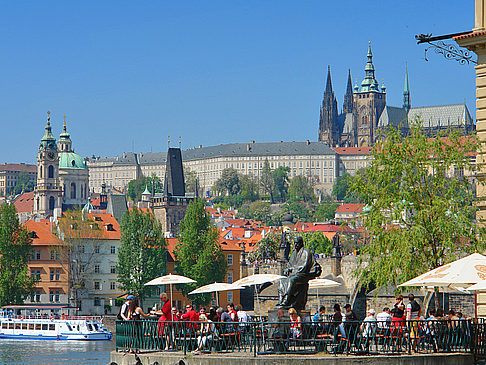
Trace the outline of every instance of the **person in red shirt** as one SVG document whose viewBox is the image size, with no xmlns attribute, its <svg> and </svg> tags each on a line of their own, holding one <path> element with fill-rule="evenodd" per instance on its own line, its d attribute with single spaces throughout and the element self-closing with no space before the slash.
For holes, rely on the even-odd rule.
<svg viewBox="0 0 486 365">
<path fill-rule="evenodd" d="M 169 299 L 166 293 L 160 293 L 160 297 L 162 305 L 161 309 L 157 311 L 151 311 L 151 314 L 159 315 L 158 324 L 158 328 L 159 336 L 164 337 L 166 343 L 165 350 L 171 349 L 171 342 L 170 335 L 172 331 L 167 331 L 167 326 L 172 324 L 166 322 L 172 321 L 172 315 L 171 311 L 172 307 Z"/>
<path fill-rule="evenodd" d="M 199 315 L 194 309 L 192 305 L 193 304 L 189 304 L 187 305 L 186 306 L 186 311 L 182 316 L 182 320 L 185 321 L 194 322 L 198 322 L 199 320 Z M 186 328 L 191 331 L 194 330 L 194 331 L 198 328 L 198 324 L 196 323 L 191 323 L 193 324 L 188 324 Z"/>
</svg>

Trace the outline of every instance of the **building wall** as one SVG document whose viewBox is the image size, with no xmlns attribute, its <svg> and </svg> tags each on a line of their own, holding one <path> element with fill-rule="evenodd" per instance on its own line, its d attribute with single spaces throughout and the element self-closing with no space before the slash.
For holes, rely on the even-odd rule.
<svg viewBox="0 0 486 365">
<path fill-rule="evenodd" d="M 66 269 L 67 265 L 61 262 L 62 256 L 59 251 L 59 246 L 43 245 L 45 244 L 38 245 L 33 242 L 31 257 L 28 265 L 31 275 L 41 279 L 37 282 L 34 296 L 26 299 L 26 303 L 55 304 L 68 304 L 69 287 L 68 278 L 69 273 Z M 57 290 L 59 295 L 54 295 Z M 51 277 L 51 271 L 53 274 Z"/>
<path fill-rule="evenodd" d="M 0 166 L 0 196 L 4 196 L 9 195 L 12 191 L 16 184 L 18 175 L 23 172 L 26 173 L 29 179 L 30 180 L 35 182 L 37 178 L 37 173 L 35 165 L 15 164 L 5 164 Z"/>
</svg>

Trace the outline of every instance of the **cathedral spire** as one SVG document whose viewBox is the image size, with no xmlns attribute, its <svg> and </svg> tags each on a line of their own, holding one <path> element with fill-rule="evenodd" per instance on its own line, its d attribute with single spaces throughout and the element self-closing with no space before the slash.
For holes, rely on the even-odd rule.
<svg viewBox="0 0 486 365">
<path fill-rule="evenodd" d="M 406 109 L 407 113 L 409 111 L 411 107 L 410 96 L 409 84 L 408 75 L 408 65 L 406 64 L 405 82 L 404 86 L 403 97 L 403 108 Z"/>
<path fill-rule="evenodd" d="M 330 69 L 330 65 L 328 65 L 327 81 L 326 84 L 325 94 L 331 93 L 333 92 L 332 88 L 331 73 Z"/>
<path fill-rule="evenodd" d="M 66 119 L 66 115 L 64 115 L 64 118 L 63 131 L 60 135 L 60 137 L 58 143 L 58 149 L 62 152 L 73 152 L 72 149 L 72 142 L 70 138 L 70 134 L 67 131 Z"/>
<path fill-rule="evenodd" d="M 367 62 L 365 68 L 365 77 L 361 84 L 361 92 L 374 91 L 379 91 L 378 86 L 378 82 L 375 77 L 375 70 L 373 62 L 373 56 L 371 46 L 371 42 L 370 40 L 367 55 Z"/>
<path fill-rule="evenodd" d="M 351 77 L 350 69 L 348 69 L 348 76 L 346 93 L 344 97 L 343 112 L 344 113 L 352 113 L 353 111 L 353 89 Z"/>
</svg>

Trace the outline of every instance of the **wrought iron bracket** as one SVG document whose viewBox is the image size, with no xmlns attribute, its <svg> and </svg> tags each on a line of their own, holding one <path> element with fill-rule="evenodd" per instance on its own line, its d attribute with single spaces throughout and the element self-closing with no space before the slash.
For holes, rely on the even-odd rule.
<svg viewBox="0 0 486 365">
<path fill-rule="evenodd" d="M 432 49 L 435 53 L 443 55 L 446 59 L 450 60 L 454 60 L 458 62 L 462 65 L 467 64 L 477 64 L 477 61 L 473 59 L 473 53 L 454 44 L 445 43 L 443 40 L 446 39 L 450 39 L 456 36 L 467 34 L 471 33 L 473 31 L 469 31 L 465 32 L 455 33 L 451 34 L 438 36 L 433 37 L 432 34 L 424 34 L 416 35 L 417 44 L 427 43 L 429 46 L 425 48 L 425 61 L 428 61 L 427 56 L 427 52 Z"/>
</svg>

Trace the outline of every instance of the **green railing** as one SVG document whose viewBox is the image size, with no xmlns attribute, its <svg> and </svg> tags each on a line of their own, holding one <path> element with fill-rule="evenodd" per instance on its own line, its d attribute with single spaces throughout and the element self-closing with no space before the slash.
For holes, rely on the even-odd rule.
<svg viewBox="0 0 486 365">
<path fill-rule="evenodd" d="M 193 351 L 208 353 L 213 352 L 245 352 L 254 356 L 272 353 L 311 353 L 324 352 L 334 354 L 355 354 L 359 355 L 370 354 L 451 353 L 457 352 L 472 353 L 480 357 L 485 357 L 485 324 L 466 320 L 401 321 L 397 322 L 349 322 L 337 323 L 330 321 L 315 323 L 303 323 L 297 325 L 286 322 L 250 322 L 246 323 L 196 322 L 161 322 L 150 320 L 116 322 L 116 351 L 138 350 L 143 351 L 177 351 L 186 354 Z"/>
</svg>

